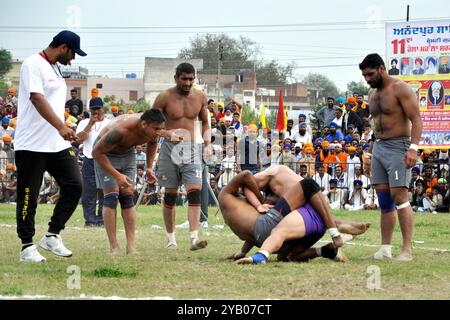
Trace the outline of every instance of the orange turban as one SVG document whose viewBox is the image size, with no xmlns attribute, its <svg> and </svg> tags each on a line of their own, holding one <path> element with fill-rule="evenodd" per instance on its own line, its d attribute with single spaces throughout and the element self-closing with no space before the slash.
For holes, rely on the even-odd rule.
<svg viewBox="0 0 450 320">
<path fill-rule="evenodd" d="M 424 155 L 430 155 L 432 152 L 432 150 L 430 149 L 424 149 L 423 152 Z"/>
<path fill-rule="evenodd" d="M 12 163 L 7 163 L 6 169 L 9 170 L 14 170 L 14 164 Z"/>
<path fill-rule="evenodd" d="M 117 112 L 119 109 L 119 107 L 117 106 L 112 106 L 111 109 L 112 112 Z"/>
<path fill-rule="evenodd" d="M 329 147 L 330 145 L 331 144 L 327 141 L 323 141 L 321 144 L 322 147 Z"/>
<path fill-rule="evenodd" d="M 11 87 L 9 88 L 8 89 L 8 94 L 16 94 L 17 92 L 16 88 L 12 87 Z"/>
<path fill-rule="evenodd" d="M 310 147 L 313 148 L 314 146 L 312 142 L 307 142 L 304 146 L 304 148 Z"/>
<path fill-rule="evenodd" d="M 351 96 L 353 97 L 349 97 L 347 100 L 347 102 L 352 103 L 356 103 L 357 102 L 355 97 Z"/>
<path fill-rule="evenodd" d="M 67 112 L 65 112 L 64 115 L 65 118 L 69 118 L 70 114 Z"/>
<path fill-rule="evenodd" d="M 356 148 L 352 146 L 350 148 L 349 146 L 347 150 L 349 151 L 347 152 L 353 152 L 351 151 L 356 152 Z"/>
<path fill-rule="evenodd" d="M 3 139 L 4 142 L 11 142 L 12 141 L 12 137 L 8 136 L 4 136 Z"/>
<path fill-rule="evenodd" d="M 251 129 L 255 131 L 258 131 L 258 127 L 254 124 L 250 124 L 248 127 L 248 129 Z"/>
<path fill-rule="evenodd" d="M 94 98 L 98 97 L 99 93 L 99 90 L 96 88 L 92 88 L 91 90 L 91 94 L 92 98 Z"/>
<path fill-rule="evenodd" d="M 426 193 L 432 193 L 432 188 L 427 188 L 426 191 Z"/>
<path fill-rule="evenodd" d="M 305 153 L 309 151 L 312 153 L 314 153 L 314 149 L 311 147 L 306 147 L 304 150 Z"/>
</svg>

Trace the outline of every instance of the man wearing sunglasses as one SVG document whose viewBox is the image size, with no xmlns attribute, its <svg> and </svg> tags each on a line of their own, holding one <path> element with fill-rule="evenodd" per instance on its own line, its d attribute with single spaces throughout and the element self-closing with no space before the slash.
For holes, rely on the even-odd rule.
<svg viewBox="0 0 450 320">
<path fill-rule="evenodd" d="M 47 260 L 38 251 L 32 240 L 35 234 L 34 221 L 39 193 L 44 172 L 48 172 L 54 177 L 60 188 L 60 196 L 52 215 L 47 234 L 43 236 L 40 242 L 41 247 L 59 256 L 68 257 L 72 256 L 72 252 L 65 247 L 59 235 L 76 208 L 81 194 L 82 187 L 81 178 L 75 154 L 72 150 L 70 142 L 78 139 L 74 131 L 65 125 L 64 118 L 66 93 L 67 89 L 65 81 L 57 63 L 69 66 L 71 60 L 75 59 L 75 54 L 86 56 L 85 52 L 80 49 L 80 37 L 71 31 L 65 30 L 57 34 L 47 48 L 27 58 L 22 65 L 20 75 L 20 85 L 18 105 L 17 126 L 15 137 L 15 153 L 18 177 L 17 188 L 17 205 L 16 210 L 18 235 L 22 242 L 21 261 L 38 262 Z"/>
</svg>

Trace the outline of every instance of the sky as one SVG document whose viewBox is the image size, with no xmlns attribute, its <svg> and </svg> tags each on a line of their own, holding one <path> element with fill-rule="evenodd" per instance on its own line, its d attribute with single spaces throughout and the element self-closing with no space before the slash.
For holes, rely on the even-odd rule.
<svg viewBox="0 0 450 320">
<path fill-rule="evenodd" d="M 450 17 L 450 2 L 446 0 L 421 1 L 417 0 L 381 1 L 347 0 L 336 1 L 238 0 L 217 1 L 207 0 L 185 1 L 123 0 L 93 1 L 41 0 L 37 1 L 15 0 L 1 6 L 8 10 L 0 10 L 0 47 L 11 51 L 14 59 L 21 60 L 45 48 L 59 31 L 68 28 L 81 36 L 81 48 L 89 55 L 76 58 L 72 65 L 88 68 L 89 74 L 121 77 L 133 72 L 142 77 L 145 56 L 175 58 L 181 49 L 188 46 L 191 38 L 207 33 L 226 34 L 232 37 L 245 36 L 259 45 L 262 59 L 268 60 L 275 59 L 284 65 L 294 60 L 297 65 L 294 78 L 291 82 L 299 81 L 310 72 L 324 74 L 334 82 L 343 92 L 348 82 L 362 80 L 358 64 L 367 54 L 375 52 L 385 56 L 385 23 L 389 21 L 399 22 L 406 20 L 406 7 L 410 4 L 410 21 Z"/>
</svg>

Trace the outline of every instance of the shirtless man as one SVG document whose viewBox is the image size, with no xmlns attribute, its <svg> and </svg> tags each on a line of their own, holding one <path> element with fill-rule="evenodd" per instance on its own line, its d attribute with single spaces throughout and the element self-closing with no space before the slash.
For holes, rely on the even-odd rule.
<svg viewBox="0 0 450 320">
<path fill-rule="evenodd" d="M 202 134 L 204 142 L 204 155 L 206 159 L 212 152 L 210 126 L 208 122 L 209 112 L 207 108 L 207 97 L 201 90 L 192 90 L 195 78 L 195 69 L 190 63 L 182 63 L 176 69 L 175 78 L 176 86 L 165 91 L 158 96 L 152 107 L 163 112 L 166 117 L 166 130 L 162 135 L 164 139 L 159 153 L 157 174 L 160 185 L 165 188 L 163 207 L 163 215 L 168 237 L 167 249 L 177 249 L 174 229 L 175 225 L 175 205 L 179 186 L 183 183 L 187 191 L 188 205 L 188 217 L 190 233 L 190 250 L 197 250 L 207 247 L 207 241 L 198 239 L 202 181 L 202 166 L 198 146 L 194 140 L 195 122 L 199 119 L 202 125 Z"/>
<path fill-rule="evenodd" d="M 391 248 L 391 242 L 396 219 L 395 213 L 397 209 L 403 240 L 402 252 L 395 259 L 399 261 L 412 261 L 411 247 L 413 228 L 412 208 L 408 199 L 408 188 L 411 176 L 411 169 L 416 163 L 418 145 L 422 131 L 422 123 L 416 96 L 407 84 L 388 75 L 382 58 L 377 54 L 368 54 L 359 66 L 366 81 L 373 88 L 369 94 L 370 113 L 375 123 L 375 135 L 377 139 L 373 147 L 372 157 L 365 157 L 366 172 L 370 165 L 372 174 L 371 179 L 378 196 L 381 212 L 381 248 L 371 257 L 375 259 L 392 259 Z"/>
<path fill-rule="evenodd" d="M 263 199 L 258 187 L 258 183 L 253 175 L 248 171 L 243 171 L 231 180 L 229 184 L 223 189 L 219 195 L 219 204 L 225 221 L 230 228 L 239 238 L 245 242 L 240 252 L 228 257 L 229 259 L 238 260 L 238 263 L 259 263 L 251 258 L 242 259 L 251 249 L 254 245 L 260 247 L 276 226 L 283 219 L 282 210 L 284 201 L 276 201 L 275 206 L 268 205 L 268 203 L 274 203 L 277 197 L 270 196 L 266 198 L 259 211 L 265 211 L 269 207 L 273 207 L 266 213 L 262 214 L 239 194 L 240 189 L 246 189 L 257 197 L 259 202 L 263 202 Z M 346 259 L 332 242 L 321 248 L 308 249 L 321 238 L 325 232 L 325 227 L 320 217 L 308 203 L 298 209 L 307 215 L 316 217 L 314 223 L 308 225 L 308 230 L 301 235 L 292 238 L 293 241 L 288 241 L 284 243 L 282 247 L 272 253 L 278 252 L 278 260 L 287 261 L 303 261 L 320 256 L 326 257 L 338 261 L 345 261 Z M 355 235 L 365 232 L 366 228 L 365 224 L 336 222 L 340 231 L 351 233 Z M 289 176 L 285 172 L 280 175 L 292 183 L 294 179 L 294 175 Z M 305 223 L 302 219 L 299 223 L 304 230 L 305 228 Z"/>
<path fill-rule="evenodd" d="M 136 213 L 133 200 L 134 196 L 133 182 L 136 175 L 136 167 L 135 146 L 147 143 L 147 158 L 155 157 L 158 138 L 164 128 L 165 118 L 161 111 L 152 109 L 144 112 L 140 117 L 136 114 L 117 117 L 105 128 L 99 134 L 92 153 L 94 160 L 97 186 L 104 190 L 103 218 L 109 241 L 111 253 L 118 254 L 120 250 L 116 236 L 116 205 L 120 202 L 126 235 L 127 243 L 127 253 L 135 253 L 135 247 L 134 243 L 136 222 Z M 148 183 L 154 183 L 156 179 L 151 168 L 153 161 L 147 161 L 147 179 Z"/>
<path fill-rule="evenodd" d="M 279 166 L 273 166 L 266 170 L 255 175 L 255 179 L 260 189 L 271 192 L 279 198 L 275 206 L 278 212 L 284 217 L 271 234 L 261 245 L 260 255 L 240 261 L 238 263 L 247 263 L 249 262 L 258 263 L 267 261 L 269 254 L 276 252 L 281 248 L 284 242 L 309 236 L 309 234 L 315 230 L 320 233 L 321 228 L 326 228 L 333 240 L 333 246 L 337 248 L 343 245 L 343 241 L 337 228 L 335 219 L 331 216 L 331 209 L 328 202 L 323 195 L 319 186 L 313 179 L 304 179 L 285 166 L 281 165 Z M 259 212 L 263 212 L 268 209 L 262 206 L 257 196 L 247 188 L 243 190 L 248 200 Z M 355 234 L 355 227 L 351 225 L 347 225 L 351 230 L 345 233 Z M 356 228 L 364 228 L 364 232 L 367 225 L 361 224 Z M 311 243 L 304 247 L 305 250 L 315 243 Z M 261 257 L 264 261 L 256 261 L 257 257 Z M 316 241 L 322 237 L 323 233 L 318 235 Z"/>
</svg>

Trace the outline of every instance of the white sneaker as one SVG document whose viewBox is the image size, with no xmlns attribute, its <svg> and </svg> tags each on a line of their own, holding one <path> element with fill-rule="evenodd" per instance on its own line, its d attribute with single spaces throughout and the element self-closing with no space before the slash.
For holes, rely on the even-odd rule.
<svg viewBox="0 0 450 320">
<path fill-rule="evenodd" d="M 47 237 L 44 235 L 39 244 L 43 249 L 50 251 L 56 255 L 64 257 L 68 257 L 72 256 L 72 252 L 65 247 L 60 236 L 60 235 L 53 236 L 49 237 Z"/>
<path fill-rule="evenodd" d="M 46 258 L 41 255 L 38 251 L 36 245 L 33 244 L 33 245 L 21 251 L 20 256 L 20 261 L 25 262 L 45 262 L 46 260 Z"/>
<path fill-rule="evenodd" d="M 176 242 L 168 242 L 167 246 L 166 244 L 166 249 L 173 250 L 177 250 L 178 248 L 178 247 Z"/>
<path fill-rule="evenodd" d="M 204 222 L 200 222 L 200 226 L 203 228 L 208 228 L 209 226 L 207 221 L 202 221 Z"/>
<path fill-rule="evenodd" d="M 184 223 L 177 225 L 176 224 L 176 228 L 189 228 L 189 222 L 187 219 Z"/>
</svg>

